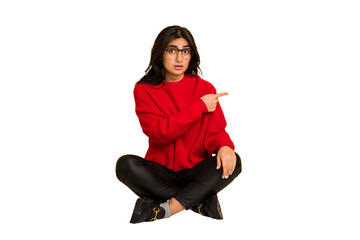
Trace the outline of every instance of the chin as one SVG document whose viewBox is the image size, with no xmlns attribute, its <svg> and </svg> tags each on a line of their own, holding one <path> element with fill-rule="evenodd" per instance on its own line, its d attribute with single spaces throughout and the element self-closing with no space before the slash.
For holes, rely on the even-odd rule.
<svg viewBox="0 0 360 240">
<path fill-rule="evenodd" d="M 183 71 L 173 71 L 175 72 L 171 72 L 169 73 L 175 76 L 180 76 L 186 73 Z"/>
</svg>

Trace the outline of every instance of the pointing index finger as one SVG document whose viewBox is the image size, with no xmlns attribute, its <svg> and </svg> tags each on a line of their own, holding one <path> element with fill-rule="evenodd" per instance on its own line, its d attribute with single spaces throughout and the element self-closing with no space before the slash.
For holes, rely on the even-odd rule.
<svg viewBox="0 0 360 240">
<path fill-rule="evenodd" d="M 222 92 L 214 95 L 217 97 L 217 98 L 230 94 L 228 92 Z"/>
</svg>

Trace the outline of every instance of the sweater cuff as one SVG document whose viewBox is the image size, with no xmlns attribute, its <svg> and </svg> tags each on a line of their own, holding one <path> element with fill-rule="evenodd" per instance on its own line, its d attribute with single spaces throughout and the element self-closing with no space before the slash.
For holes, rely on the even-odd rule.
<svg viewBox="0 0 360 240">
<path fill-rule="evenodd" d="M 207 113 L 208 111 L 207 107 L 205 103 L 202 99 L 198 99 L 195 103 L 199 106 L 201 113 Z"/>
<path fill-rule="evenodd" d="M 208 112 L 207 107 L 203 100 L 199 99 L 194 102 L 193 103 L 190 107 L 190 111 L 194 113 L 199 113 L 202 117 L 202 113 L 203 114 Z"/>
<path fill-rule="evenodd" d="M 230 143 L 221 144 L 219 148 L 219 149 L 224 146 L 228 146 L 229 147 L 234 151 L 235 151 L 235 147 L 234 144 L 229 142 Z"/>
<path fill-rule="evenodd" d="M 217 147 L 216 151 L 214 152 L 218 152 L 221 147 L 226 146 L 230 147 L 233 151 L 235 151 L 235 147 L 234 144 L 230 138 L 225 139 L 227 138 L 223 139 L 221 139 L 218 143 L 216 147 Z"/>
</svg>

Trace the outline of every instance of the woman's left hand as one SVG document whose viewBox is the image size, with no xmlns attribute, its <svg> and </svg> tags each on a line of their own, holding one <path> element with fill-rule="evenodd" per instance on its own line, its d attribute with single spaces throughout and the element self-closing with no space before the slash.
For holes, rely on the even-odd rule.
<svg viewBox="0 0 360 240">
<path fill-rule="evenodd" d="M 223 146 L 218 150 L 217 157 L 217 168 L 215 169 L 220 169 L 221 165 L 223 169 L 222 179 L 223 178 L 224 179 L 225 178 L 226 179 L 232 174 L 235 169 L 236 165 L 236 156 L 234 151 L 228 146 Z"/>
</svg>

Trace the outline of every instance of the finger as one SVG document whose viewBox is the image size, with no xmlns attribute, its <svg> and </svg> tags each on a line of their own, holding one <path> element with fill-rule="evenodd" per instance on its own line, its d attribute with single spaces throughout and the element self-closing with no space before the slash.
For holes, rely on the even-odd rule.
<svg viewBox="0 0 360 240">
<path fill-rule="evenodd" d="M 216 99 L 217 98 L 227 95 L 229 95 L 229 93 L 227 92 L 223 92 L 221 93 L 215 94 Z"/>
<path fill-rule="evenodd" d="M 231 170 L 230 175 L 232 175 L 235 170 L 236 166 L 236 157 L 234 161 L 233 161 Z"/>
<path fill-rule="evenodd" d="M 230 171 L 229 175 L 232 175 L 235 169 L 235 167 L 233 167 Z"/>
<path fill-rule="evenodd" d="M 230 163 L 229 161 L 227 168 L 226 166 L 225 176 L 226 180 L 229 176 L 231 176 L 235 169 L 235 166 L 232 161 Z"/>
<path fill-rule="evenodd" d="M 217 155 L 217 167 L 216 168 L 217 170 L 220 169 L 221 165 L 221 162 L 220 155 Z"/>
<path fill-rule="evenodd" d="M 230 170 L 229 171 L 229 175 L 232 175 L 235 169 L 235 167 L 236 166 L 232 165 Z"/>
<path fill-rule="evenodd" d="M 222 164 L 223 172 L 222 177 L 223 179 L 227 179 L 229 175 L 229 169 L 228 164 L 225 163 L 227 162 L 223 162 Z"/>
</svg>

